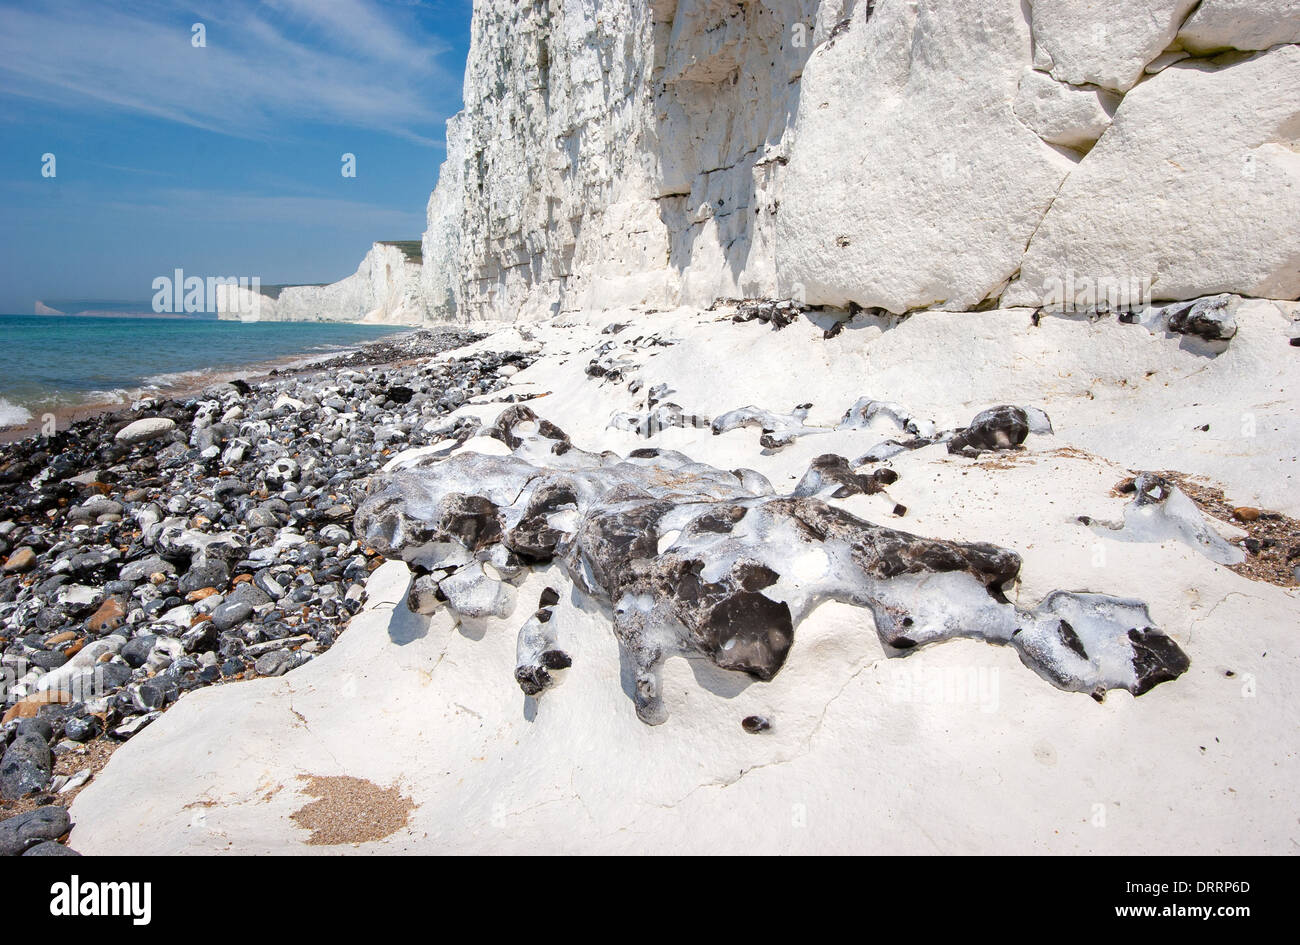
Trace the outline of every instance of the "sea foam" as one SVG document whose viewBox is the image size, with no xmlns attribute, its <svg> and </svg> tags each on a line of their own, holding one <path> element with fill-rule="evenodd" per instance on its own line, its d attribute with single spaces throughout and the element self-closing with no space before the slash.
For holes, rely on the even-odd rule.
<svg viewBox="0 0 1300 945">
<path fill-rule="evenodd" d="M 4 398 L 0 398 L 0 428 L 20 426 L 29 422 L 33 419 L 33 415 L 23 407 L 13 404 Z"/>
</svg>

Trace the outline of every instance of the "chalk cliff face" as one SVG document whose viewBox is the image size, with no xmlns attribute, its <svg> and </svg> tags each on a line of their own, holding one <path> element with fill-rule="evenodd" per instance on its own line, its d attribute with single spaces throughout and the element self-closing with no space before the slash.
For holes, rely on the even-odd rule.
<svg viewBox="0 0 1300 945">
<path fill-rule="evenodd" d="M 774 288 L 775 171 L 787 157 L 788 131 L 797 110 L 800 76 L 810 53 L 832 30 L 817 0 L 776 3 L 569 0 L 520 4 L 490 0 L 475 6 L 463 112 L 448 125 L 448 156 L 429 206 L 429 227 L 425 235 L 424 291 L 434 315 L 460 319 L 538 317 L 564 310 L 631 304 L 666 305 L 689 300 L 707 304 L 719 296 L 770 293 Z"/>
<path fill-rule="evenodd" d="M 329 321 L 405 325 L 419 325 L 424 317 L 424 304 L 419 292 L 421 268 L 417 243 L 376 242 L 354 274 L 336 283 L 320 285 L 263 286 L 260 293 L 232 286 L 218 286 L 217 302 L 219 319 L 228 320 L 296 321 Z"/>
<path fill-rule="evenodd" d="M 429 204 L 419 295 L 431 319 L 535 319 L 563 311 L 629 306 L 707 305 L 720 296 L 782 296 L 817 305 L 880 307 L 890 311 L 1042 304 L 1053 281 L 1137 281 L 1156 299 L 1179 299 L 1225 291 L 1290 299 L 1300 295 L 1295 219 L 1300 219 L 1300 4 L 1293 0 L 1114 0 L 562 0 L 480 0 L 475 6 L 462 112 L 448 124 L 448 156 Z"/>
</svg>

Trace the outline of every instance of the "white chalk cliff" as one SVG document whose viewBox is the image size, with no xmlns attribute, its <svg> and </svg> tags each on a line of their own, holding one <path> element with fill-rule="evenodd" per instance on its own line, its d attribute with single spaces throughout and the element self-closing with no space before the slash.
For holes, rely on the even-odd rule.
<svg viewBox="0 0 1300 945">
<path fill-rule="evenodd" d="M 261 286 L 260 291 L 233 285 L 217 285 L 218 317 L 224 320 L 353 322 L 371 324 L 418 325 L 423 321 L 424 310 L 419 291 L 421 265 L 414 246 L 408 253 L 405 243 L 375 242 L 354 274 L 336 283 L 320 285 Z"/>
<path fill-rule="evenodd" d="M 1048 280 L 1137 280 L 1157 299 L 1179 300 L 1223 291 L 1291 300 L 1300 294 L 1296 220 L 1300 218 L 1300 2 L 1229 0 L 875 0 L 548 0 L 485 0 L 475 5 L 463 111 L 448 124 L 448 156 L 429 204 L 421 294 L 434 320 L 533 319 L 559 312 L 627 306 L 705 305 L 720 297 L 790 296 L 813 305 L 880 307 L 896 313 L 919 309 L 1042 304 Z"/>
</svg>

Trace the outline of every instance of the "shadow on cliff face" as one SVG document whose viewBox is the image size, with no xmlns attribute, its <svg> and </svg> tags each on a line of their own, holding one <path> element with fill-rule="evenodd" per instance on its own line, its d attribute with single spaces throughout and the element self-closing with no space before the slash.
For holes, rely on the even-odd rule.
<svg viewBox="0 0 1300 945">
<path fill-rule="evenodd" d="M 669 235 L 669 264 L 683 275 L 693 269 L 690 279 L 713 279 L 715 285 L 683 285 L 683 296 L 706 302 L 718 297 L 772 294 L 774 223 L 780 205 L 774 194 L 776 179 L 787 160 L 781 144 L 797 113 L 802 70 L 813 48 L 819 0 L 804 0 L 791 20 L 763 4 L 739 5 L 719 0 L 684 0 L 656 8 L 656 49 L 665 51 L 653 67 L 656 124 L 650 135 L 658 147 L 644 158 L 658 180 L 658 213 Z M 842 22 L 846 24 L 854 2 L 849 0 Z"/>
</svg>

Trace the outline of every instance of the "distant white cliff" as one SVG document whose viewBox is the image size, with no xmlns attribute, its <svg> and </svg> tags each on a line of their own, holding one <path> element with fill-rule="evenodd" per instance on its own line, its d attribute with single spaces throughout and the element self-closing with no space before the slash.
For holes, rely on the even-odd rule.
<svg viewBox="0 0 1300 945">
<path fill-rule="evenodd" d="M 424 319 L 424 306 L 419 294 L 421 262 L 419 241 L 403 242 L 376 242 L 361 262 L 356 273 L 336 283 L 317 285 L 262 286 L 259 291 L 227 285 L 216 285 L 218 317 L 224 320 L 325 321 L 404 325 L 420 325 Z"/>
</svg>

